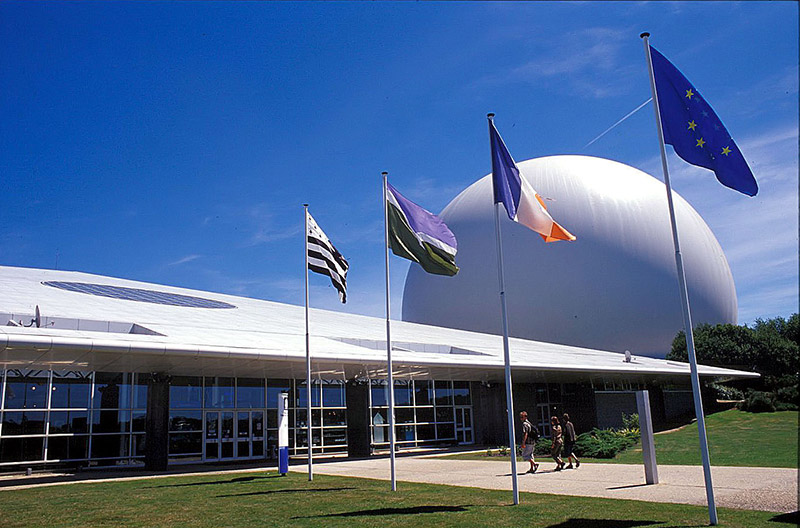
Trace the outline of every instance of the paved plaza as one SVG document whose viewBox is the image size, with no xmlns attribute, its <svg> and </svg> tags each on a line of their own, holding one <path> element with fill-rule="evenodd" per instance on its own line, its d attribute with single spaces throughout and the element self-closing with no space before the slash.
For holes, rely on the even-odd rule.
<svg viewBox="0 0 800 528">
<path fill-rule="evenodd" d="M 554 472 L 555 463 L 547 459 L 541 459 L 537 474 L 522 474 L 529 468 L 527 463 L 517 464 L 519 491 L 526 492 L 556 494 L 700 505 L 706 505 L 704 480 L 701 466 L 662 465 L 658 467 L 659 485 L 645 485 L 643 465 L 584 463 L 577 469 Z M 798 510 L 798 469 L 784 468 L 722 467 L 712 467 L 712 478 L 717 506 L 779 512 L 792 512 Z M 495 489 L 507 489 L 511 493 L 510 461 L 459 460 L 427 456 L 397 457 L 396 468 L 398 481 L 416 482 Z M 364 459 L 318 463 L 314 465 L 315 473 L 389 480 L 390 462 L 388 458 Z M 292 466 L 292 471 L 307 471 L 307 466 Z"/>
</svg>

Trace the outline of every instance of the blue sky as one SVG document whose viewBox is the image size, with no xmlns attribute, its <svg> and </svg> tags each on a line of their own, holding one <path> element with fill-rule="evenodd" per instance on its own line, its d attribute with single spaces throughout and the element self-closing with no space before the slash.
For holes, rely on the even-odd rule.
<svg viewBox="0 0 800 528">
<path fill-rule="evenodd" d="M 485 113 L 497 112 L 497 125 L 516 160 L 555 154 L 587 154 L 621 161 L 660 177 L 660 169 L 652 106 L 645 107 L 587 148 L 586 144 L 651 96 L 639 32 L 650 31 L 652 44 L 673 61 L 713 105 L 749 161 L 762 190 L 752 199 L 718 185 L 711 172 L 687 165 L 669 152 L 674 188 L 702 214 L 725 250 L 736 282 L 741 324 L 759 317 L 787 316 L 798 309 L 798 5 L 794 2 L 352 3 L 0 2 L 0 179 L 3 195 L 0 211 L 0 265 L 67 269 L 299 304 L 303 302 L 302 202 L 308 202 L 315 218 L 350 262 L 348 301 L 343 307 L 324 276 L 312 276 L 311 306 L 383 316 L 383 236 L 380 172 L 387 169 L 396 188 L 431 211 L 439 212 L 458 192 L 490 171 Z M 398 318 L 407 262 L 392 257 L 393 318 Z"/>
</svg>

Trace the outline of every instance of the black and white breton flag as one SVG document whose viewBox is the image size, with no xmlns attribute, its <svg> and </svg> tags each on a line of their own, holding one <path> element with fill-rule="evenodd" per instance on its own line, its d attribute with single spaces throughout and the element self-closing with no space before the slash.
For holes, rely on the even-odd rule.
<svg viewBox="0 0 800 528">
<path fill-rule="evenodd" d="M 334 287 L 338 290 L 341 303 L 346 303 L 346 276 L 349 264 L 333 245 L 325 234 L 317 224 L 311 215 L 307 213 L 307 223 L 308 227 L 307 238 L 307 257 L 308 269 L 314 272 L 329 276 Z"/>
</svg>

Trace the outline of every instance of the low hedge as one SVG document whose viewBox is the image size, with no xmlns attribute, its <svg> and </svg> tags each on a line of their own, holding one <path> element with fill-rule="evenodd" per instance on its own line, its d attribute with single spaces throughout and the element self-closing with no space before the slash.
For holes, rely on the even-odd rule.
<svg viewBox="0 0 800 528">
<path fill-rule="evenodd" d="M 588 432 L 578 435 L 574 450 L 576 455 L 580 457 L 586 456 L 591 458 L 608 459 L 614 458 L 616 454 L 634 445 L 640 439 L 638 430 L 627 429 L 621 430 L 595 428 Z M 534 453 L 538 456 L 550 456 L 552 443 L 550 439 L 541 438 L 537 441 Z"/>
</svg>

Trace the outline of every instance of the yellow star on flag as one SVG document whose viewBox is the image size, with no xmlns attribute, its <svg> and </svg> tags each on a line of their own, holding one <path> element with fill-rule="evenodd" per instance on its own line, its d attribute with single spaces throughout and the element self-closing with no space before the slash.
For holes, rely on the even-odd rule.
<svg viewBox="0 0 800 528">
<path fill-rule="evenodd" d="M 696 146 L 700 147 L 702 148 L 705 143 L 704 139 L 702 137 L 698 139 L 697 142 Z"/>
<path fill-rule="evenodd" d="M 691 88 L 687 90 L 686 91 L 686 97 L 690 99 L 691 99 L 694 94 L 694 93 Z"/>
<path fill-rule="evenodd" d="M 722 154 L 728 156 L 731 151 L 727 146 L 722 149 Z"/>
<path fill-rule="evenodd" d="M 694 120 L 688 122 L 688 129 L 691 130 L 695 130 L 696 126 L 697 126 Z"/>
</svg>

